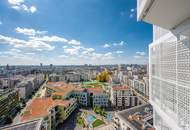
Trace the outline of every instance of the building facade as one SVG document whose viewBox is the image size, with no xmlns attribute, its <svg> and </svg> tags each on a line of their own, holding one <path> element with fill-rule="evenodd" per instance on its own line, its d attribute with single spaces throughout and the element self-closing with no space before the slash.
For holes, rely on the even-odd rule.
<svg viewBox="0 0 190 130">
<path fill-rule="evenodd" d="M 136 95 L 135 96 L 133 92 L 129 87 L 125 86 L 113 86 L 111 89 L 111 97 L 110 97 L 112 105 L 115 107 L 125 108 L 127 107 L 131 107 L 141 104 Z"/>
<path fill-rule="evenodd" d="M 50 130 L 55 129 L 58 124 L 64 122 L 71 114 L 77 107 L 77 104 L 76 99 L 65 100 L 61 99 L 43 98 L 35 98 L 30 105 L 26 107 L 26 109 L 21 115 L 21 122 L 27 122 L 33 120 L 40 119 L 42 120 L 41 125 L 41 130 Z"/>
<path fill-rule="evenodd" d="M 19 94 L 17 90 L 10 90 L 5 93 L 1 95 L 0 96 L 0 126 L 2 125 L 11 123 L 11 121 L 14 117 L 18 111 L 19 107 Z"/>
<path fill-rule="evenodd" d="M 154 110 L 154 125 L 157 130 L 190 130 L 190 72 L 190 18 L 190 1 L 188 0 L 180 1 L 182 0 L 137 0 L 137 18 L 146 22 L 153 24 L 153 42 L 149 46 L 149 73 L 150 97 L 150 101 L 153 106 Z"/>
<path fill-rule="evenodd" d="M 29 75 L 24 78 L 23 78 L 21 82 L 17 83 L 16 87 L 18 88 L 19 92 L 21 98 L 27 100 L 32 96 L 32 93 L 38 89 L 44 81 L 44 74 L 38 74 L 34 75 L 33 74 Z"/>
<path fill-rule="evenodd" d="M 66 99 L 73 98 L 77 99 L 78 104 L 82 106 L 89 106 L 91 107 L 96 106 L 107 107 L 108 105 L 109 96 L 108 95 L 104 90 L 104 89 L 100 87 L 90 88 L 92 87 L 86 88 L 84 88 L 80 86 L 75 86 L 71 84 L 67 84 L 63 82 L 51 82 L 47 84 L 47 88 L 46 95 L 48 97 L 52 96 L 59 99 Z"/>
</svg>

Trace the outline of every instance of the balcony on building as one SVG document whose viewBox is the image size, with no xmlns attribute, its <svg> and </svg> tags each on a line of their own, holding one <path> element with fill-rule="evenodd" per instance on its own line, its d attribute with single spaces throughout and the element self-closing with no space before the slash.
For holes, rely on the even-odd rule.
<svg viewBox="0 0 190 130">
<path fill-rule="evenodd" d="M 138 0 L 137 3 L 137 19 L 145 21 L 145 22 L 153 24 L 169 30 L 174 29 L 183 23 L 188 20 L 190 20 L 190 0 Z"/>
</svg>

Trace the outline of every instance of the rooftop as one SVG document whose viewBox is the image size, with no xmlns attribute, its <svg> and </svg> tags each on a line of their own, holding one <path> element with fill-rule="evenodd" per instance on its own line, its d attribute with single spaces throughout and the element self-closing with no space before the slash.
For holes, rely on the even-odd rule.
<svg viewBox="0 0 190 130">
<path fill-rule="evenodd" d="M 42 121 L 41 119 L 38 119 L 30 121 L 20 123 L 18 124 L 10 125 L 3 127 L 0 128 L 2 130 L 40 130 L 40 126 Z"/>
<path fill-rule="evenodd" d="M 116 115 L 117 115 L 129 124 L 135 129 L 140 130 L 142 130 L 143 127 L 148 130 L 149 130 L 153 129 L 154 130 L 153 126 L 153 109 L 151 105 L 147 103 L 148 104 L 139 105 L 141 106 L 134 107 L 130 109 L 124 110 L 120 112 L 116 113 Z"/>
<path fill-rule="evenodd" d="M 22 114 L 21 119 L 23 121 L 31 120 L 34 119 L 43 117 L 48 115 L 50 110 L 51 109 L 56 106 L 64 106 L 64 107 L 68 106 L 71 102 L 71 100 L 54 100 L 51 98 L 36 98 L 36 100 L 35 98 L 29 106 L 28 105 L 24 113 Z"/>
<path fill-rule="evenodd" d="M 57 82 L 48 82 L 47 85 L 50 86 L 65 86 L 67 84 L 65 82 L 61 81 Z"/>
<path fill-rule="evenodd" d="M 121 90 L 127 90 L 131 89 L 127 86 L 113 86 L 112 89 L 116 91 Z"/>
<path fill-rule="evenodd" d="M 97 94 L 100 93 L 104 93 L 104 92 L 103 88 L 99 87 L 95 87 L 97 88 L 87 88 L 87 90 L 91 93 Z"/>
<path fill-rule="evenodd" d="M 85 87 L 76 86 L 69 84 L 64 84 L 63 86 L 59 85 L 58 85 L 57 86 L 52 84 L 56 84 L 60 84 L 56 82 L 51 82 L 51 84 L 49 87 L 49 82 L 47 87 L 56 91 L 56 92 L 53 93 L 53 95 L 58 95 L 62 96 L 66 95 L 71 92 L 74 91 L 80 91 L 82 92 L 86 90 L 91 93 L 104 93 L 104 89 L 101 87 L 91 87 L 83 88 Z"/>
<path fill-rule="evenodd" d="M 87 82 L 83 82 L 82 87 L 85 88 L 90 88 L 101 87 L 105 86 L 103 85 L 105 84 L 97 81 L 91 81 Z"/>
</svg>

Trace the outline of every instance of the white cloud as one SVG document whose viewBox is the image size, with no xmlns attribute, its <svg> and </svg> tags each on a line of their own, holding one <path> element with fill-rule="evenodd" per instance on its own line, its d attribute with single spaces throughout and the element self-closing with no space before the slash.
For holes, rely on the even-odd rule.
<svg viewBox="0 0 190 130">
<path fill-rule="evenodd" d="M 113 54 L 111 52 L 105 53 L 99 53 L 95 52 L 95 49 L 93 48 L 88 48 L 81 46 L 72 46 L 72 48 L 65 48 L 64 51 L 65 54 L 69 54 L 72 58 L 72 56 L 77 57 L 81 58 L 79 59 L 95 60 L 106 60 L 110 59 L 108 60 L 114 59 Z"/>
<path fill-rule="evenodd" d="M 41 35 L 43 35 L 47 33 L 47 31 L 41 31 L 33 29 L 29 28 L 31 29 L 27 28 L 22 28 L 19 27 L 15 28 L 15 30 L 18 34 L 19 33 L 30 36 Z"/>
<path fill-rule="evenodd" d="M 108 44 L 104 44 L 103 48 L 109 48 L 111 46 Z"/>
<path fill-rule="evenodd" d="M 56 36 L 43 36 L 41 37 L 30 37 L 31 39 L 40 41 L 49 42 L 66 42 L 64 43 L 68 42 L 68 40 L 64 38 Z"/>
<path fill-rule="evenodd" d="M 103 48 L 108 48 L 114 46 L 122 46 L 126 44 L 126 42 L 122 41 L 118 42 L 109 44 L 105 44 L 104 43 Z"/>
<path fill-rule="evenodd" d="M 78 55 L 79 53 L 79 48 L 66 48 L 65 50 L 64 48 L 64 53 L 71 55 Z"/>
<path fill-rule="evenodd" d="M 132 18 L 134 17 L 134 14 L 130 14 L 129 17 Z"/>
<path fill-rule="evenodd" d="M 96 53 L 94 51 L 90 57 L 92 60 L 99 60 L 100 61 L 105 60 L 109 60 L 114 59 L 113 54 L 111 52 L 103 53 Z"/>
<path fill-rule="evenodd" d="M 113 43 L 113 46 L 122 46 L 126 44 L 124 41 L 122 41 L 118 43 Z"/>
<path fill-rule="evenodd" d="M 104 56 L 111 56 L 113 54 L 110 52 L 106 53 L 105 52 Z"/>
<path fill-rule="evenodd" d="M 45 42 L 36 40 L 31 40 L 27 41 L 27 44 L 22 47 L 30 48 L 40 51 L 46 50 L 50 51 L 55 49 L 55 46 L 51 46 L 51 45 Z"/>
<path fill-rule="evenodd" d="M 133 12 L 137 9 L 133 8 L 129 10 L 131 11 L 129 12 Z"/>
<path fill-rule="evenodd" d="M 138 61 L 136 62 L 147 63 L 148 61 L 148 57 L 146 56 L 134 55 L 136 56 L 132 56 Z"/>
<path fill-rule="evenodd" d="M 132 56 L 137 60 L 138 60 L 138 63 L 139 61 L 143 63 L 147 63 L 148 61 L 148 57 L 147 57 L 145 52 L 138 51 L 137 50 L 136 55 Z"/>
<path fill-rule="evenodd" d="M 42 62 L 45 63 L 51 63 L 48 61 L 52 58 L 50 58 L 51 54 L 47 54 L 49 55 L 46 54 L 51 52 L 45 52 L 44 54 L 44 51 L 50 51 L 55 49 L 55 44 L 57 44 L 57 42 L 61 42 L 65 44 L 63 46 L 62 44 L 63 51 L 64 53 L 56 57 L 58 61 L 55 63 L 61 63 L 61 61 L 65 58 L 69 59 L 68 62 L 75 63 L 73 62 L 94 63 L 106 63 L 112 63 L 113 59 L 115 59 L 114 55 L 116 52 L 107 52 L 101 53 L 97 52 L 94 48 L 82 46 L 80 41 L 74 40 L 68 40 L 62 37 L 57 36 L 55 35 L 51 36 L 47 36 L 48 32 L 46 31 L 41 31 L 30 28 L 23 28 L 17 27 L 15 30 L 17 33 L 24 34 L 25 38 L 23 39 L 0 35 L 0 44 L 6 44 L 13 48 L 7 51 L 3 52 L 0 53 L 1 57 L 5 57 L 7 54 L 10 58 L 6 60 L 6 62 L 1 61 L 1 63 L 12 63 L 11 61 L 14 61 L 14 58 L 20 58 L 18 57 L 26 58 L 23 60 L 17 60 L 19 61 L 14 63 L 24 63 L 29 64 L 38 63 L 38 64 Z M 118 46 L 121 46 L 125 43 L 120 42 L 114 45 Z M 31 62 L 27 62 L 26 56 L 29 60 L 32 57 L 36 57 L 33 59 L 29 61 Z M 113 43 L 108 45 L 113 46 Z M 117 53 L 121 53 L 122 52 L 118 52 Z M 80 61 L 78 60 L 80 57 Z M 26 62 L 23 61 L 26 60 Z M 31 61 L 34 60 L 34 62 Z M 42 52 L 37 52 L 40 51 Z M 54 61 L 56 60 L 51 60 Z"/>
<path fill-rule="evenodd" d="M 52 46 L 51 43 L 54 44 L 56 43 L 54 42 L 61 42 L 65 44 L 72 45 L 76 45 L 72 48 L 64 51 L 73 55 L 73 54 L 77 54 L 77 51 L 82 48 L 84 52 L 85 50 L 86 52 L 87 53 L 93 51 L 93 49 L 92 48 L 88 48 L 80 47 L 79 45 L 81 44 L 80 41 L 75 40 L 71 40 L 69 41 L 66 39 L 65 38 L 54 35 L 53 36 L 49 36 L 45 35 L 49 32 L 45 31 L 41 31 L 30 28 L 24 28 L 18 27 L 14 29 L 17 33 L 24 34 L 26 37 L 27 35 L 27 41 L 25 38 L 25 40 L 9 37 L 1 35 L 0 36 L 0 42 L 8 44 L 16 48 L 28 48 L 40 51 L 45 50 L 49 50 L 47 51 L 54 50 L 55 48 L 55 46 Z M 66 49 L 67 47 L 66 45 L 62 48 Z"/>
<path fill-rule="evenodd" d="M 147 53 L 138 51 L 135 53 L 141 56 L 147 55 L 145 54 Z"/>
<path fill-rule="evenodd" d="M 8 0 L 8 2 L 11 6 L 12 8 L 18 11 L 23 11 L 29 13 L 35 13 L 37 10 L 38 9 L 34 6 L 28 6 L 25 4 L 25 0 Z"/>
<path fill-rule="evenodd" d="M 82 51 L 82 54 L 88 54 L 94 52 L 96 50 L 93 48 L 83 48 L 84 51 Z"/>
<path fill-rule="evenodd" d="M 117 51 L 114 53 L 119 54 L 125 53 L 122 51 Z"/>
<path fill-rule="evenodd" d="M 24 54 L 28 55 L 35 55 L 35 53 L 31 52 L 28 52 Z"/>
<path fill-rule="evenodd" d="M 143 58 L 141 56 L 137 55 L 134 56 L 135 59 L 138 59 Z"/>
<path fill-rule="evenodd" d="M 23 40 L 10 37 L 5 37 L 7 36 L 0 35 L 0 41 L 1 43 L 5 43 L 10 45 L 16 48 L 28 48 L 41 51 L 42 50 L 49 50 L 49 51 L 54 49 L 56 47 L 49 45 L 49 44 L 42 41 L 34 40 Z"/>
<path fill-rule="evenodd" d="M 136 12 L 136 8 L 131 8 L 130 11 L 129 17 L 132 18 L 135 16 Z"/>
<path fill-rule="evenodd" d="M 61 47 L 64 49 L 68 47 L 69 46 L 64 45 L 66 46 Z"/>
<path fill-rule="evenodd" d="M 76 40 L 72 40 L 67 43 L 69 44 L 74 45 L 78 45 L 82 44 L 78 41 Z"/>
<path fill-rule="evenodd" d="M 35 6 L 31 6 L 30 8 L 30 12 L 33 13 L 37 11 L 36 7 Z"/>
<path fill-rule="evenodd" d="M 60 55 L 57 57 L 62 58 L 68 58 L 68 56 L 66 55 Z"/>
<path fill-rule="evenodd" d="M 1 20 L 0 23 L 1 26 L 3 24 Z"/>
<path fill-rule="evenodd" d="M 15 52 L 21 52 L 21 50 L 17 49 L 13 49 L 15 48 L 11 49 L 10 50 L 10 51 Z"/>
<path fill-rule="evenodd" d="M 19 5 L 25 2 L 23 1 L 25 0 L 8 0 L 9 3 L 13 5 Z"/>
<path fill-rule="evenodd" d="M 31 59 L 32 57 L 31 56 L 33 55 L 30 55 L 21 51 L 22 50 L 16 49 L 12 48 L 14 49 L 10 49 L 6 51 L 1 52 L 0 57 L 5 57 L 6 56 L 10 58 L 26 59 Z"/>
<path fill-rule="evenodd" d="M 93 52 L 96 50 L 93 48 L 86 48 L 82 46 L 72 46 L 72 48 L 65 48 L 64 51 L 66 54 L 75 55 L 85 55 Z"/>
</svg>

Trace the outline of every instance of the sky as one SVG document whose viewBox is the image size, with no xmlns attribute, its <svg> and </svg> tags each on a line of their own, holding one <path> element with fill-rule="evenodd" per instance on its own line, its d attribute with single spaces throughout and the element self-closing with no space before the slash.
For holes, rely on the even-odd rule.
<svg viewBox="0 0 190 130">
<path fill-rule="evenodd" d="M 13 65 L 38 65 L 41 63 L 45 64 L 64 65 L 68 65 L 72 64 L 76 65 L 87 64 L 146 64 L 148 61 L 148 46 L 152 41 L 152 26 L 143 22 L 137 21 L 136 15 L 137 11 L 136 6 L 136 0 L 0 0 L 0 65 L 4 65 L 8 64 Z"/>
</svg>

